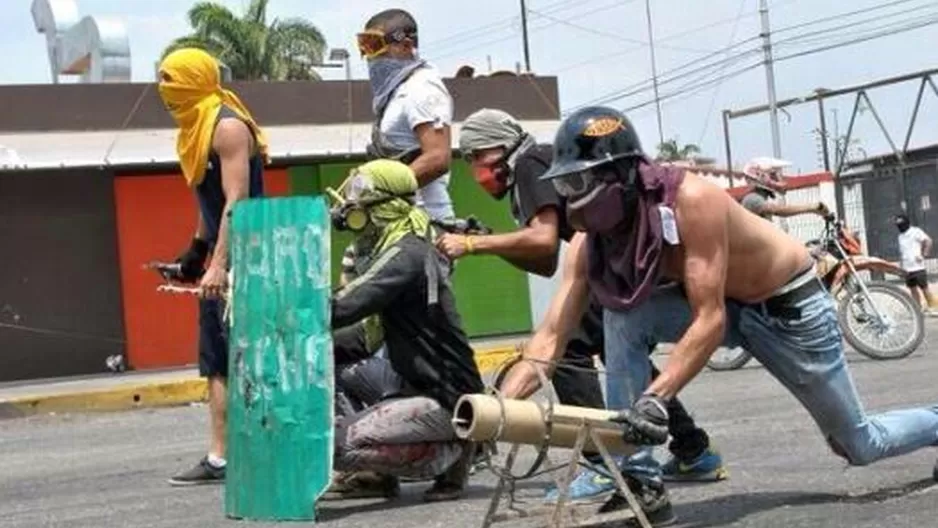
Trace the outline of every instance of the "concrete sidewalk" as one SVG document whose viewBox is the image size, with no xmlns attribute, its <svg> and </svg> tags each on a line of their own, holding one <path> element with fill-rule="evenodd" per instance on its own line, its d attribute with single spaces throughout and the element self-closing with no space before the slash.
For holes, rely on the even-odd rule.
<svg viewBox="0 0 938 528">
<path fill-rule="evenodd" d="M 13 382 L 0 385 L 0 419 L 50 413 L 127 410 L 141 408 L 176 406 L 205 401 L 207 394 L 205 380 L 199 377 L 196 367 L 170 370 L 95 375 L 71 378 Z M 503 338 L 472 341 L 476 362 L 482 374 L 491 373 L 516 353 L 516 347 L 523 339 L 523 335 Z"/>
</svg>

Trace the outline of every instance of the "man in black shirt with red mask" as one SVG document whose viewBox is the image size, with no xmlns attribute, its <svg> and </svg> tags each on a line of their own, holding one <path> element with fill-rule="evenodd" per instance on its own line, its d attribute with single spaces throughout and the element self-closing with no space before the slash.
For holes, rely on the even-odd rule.
<svg viewBox="0 0 938 528">
<path fill-rule="evenodd" d="M 550 278 L 557 269 L 561 240 L 568 242 L 577 235 L 567 222 L 566 202 L 548 182 L 539 180 L 552 163 L 552 148 L 548 145 L 538 145 L 513 117 L 500 110 L 482 109 L 469 116 L 461 125 L 460 150 L 471 166 L 475 179 L 494 199 L 510 198 L 512 213 L 521 229 L 510 233 L 482 236 L 442 235 L 436 244 L 449 258 L 456 259 L 469 254 L 496 255 L 525 271 Z M 553 384 L 559 400 L 562 404 L 594 408 L 606 408 L 592 356 L 603 353 L 602 307 L 593 302 L 582 319 L 579 329 L 567 344 L 563 363 L 554 371 Z M 675 399 L 669 410 L 669 429 L 673 439 L 669 447 L 673 457 L 662 469 L 668 480 L 721 480 L 727 477 L 720 455 L 711 448 L 708 435 L 697 426 L 680 403 Z M 612 477 L 584 469 L 570 486 L 571 500 L 584 500 L 602 497 L 616 488 Z M 587 457 L 596 462 L 602 461 L 593 453 L 586 453 Z M 556 498 L 557 490 L 548 491 L 548 501 Z"/>
</svg>

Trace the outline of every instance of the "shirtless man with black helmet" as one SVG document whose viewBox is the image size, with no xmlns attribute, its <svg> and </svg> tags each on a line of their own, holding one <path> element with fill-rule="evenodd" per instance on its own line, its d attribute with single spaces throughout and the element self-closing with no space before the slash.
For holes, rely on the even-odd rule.
<svg viewBox="0 0 938 528">
<path fill-rule="evenodd" d="M 668 403 L 700 372 L 718 346 L 745 346 L 770 374 L 786 387 L 813 417 L 833 452 L 852 465 L 863 465 L 938 444 L 938 406 L 931 405 L 868 416 L 862 406 L 846 363 L 834 302 L 818 281 L 808 249 L 798 240 L 745 209 L 721 188 L 689 169 L 656 165 L 642 153 L 632 123 L 620 111 L 603 107 L 587 107 L 566 117 L 555 138 L 553 164 L 545 176 L 567 200 L 570 223 L 586 235 L 573 240 L 563 269 L 564 278 L 546 318 L 530 342 L 525 355 L 540 361 L 519 363 L 508 376 L 503 390 L 511 397 L 526 397 L 539 386 L 535 370 L 562 356 L 567 335 L 576 327 L 586 305 L 588 290 L 603 305 L 607 369 L 634 373 L 629 378 L 643 383 L 607 382 L 608 408 L 618 410 L 627 442 L 645 446 L 661 445 L 668 439 Z M 637 456 L 643 465 L 625 473 L 652 524 L 663 525 L 675 520 L 668 495 L 660 480 L 660 468 L 647 448 Z M 658 377 L 652 381 L 647 356 L 649 342 L 676 342 Z M 625 507 L 625 499 L 615 494 L 600 511 Z M 656 286 L 661 278 L 676 281 L 675 286 Z"/>
</svg>

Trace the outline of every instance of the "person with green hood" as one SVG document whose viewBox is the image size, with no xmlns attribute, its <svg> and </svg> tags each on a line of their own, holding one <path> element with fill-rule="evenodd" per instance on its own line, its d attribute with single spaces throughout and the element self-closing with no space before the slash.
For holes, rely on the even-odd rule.
<svg viewBox="0 0 938 528">
<path fill-rule="evenodd" d="M 335 470 L 349 474 L 362 471 L 375 472 L 380 482 L 371 482 L 391 498 L 397 494 L 400 478 L 421 479 L 434 478 L 434 485 L 425 495 L 426 501 L 454 500 L 463 494 L 474 450 L 472 445 L 457 439 L 450 423 L 456 401 L 464 394 L 483 392 L 484 388 L 468 339 L 461 326 L 449 280 L 447 259 L 434 247 L 430 217 L 415 204 L 418 184 L 412 169 L 398 161 L 378 159 L 354 169 L 337 192 L 329 190 L 336 203 L 330 212 L 335 228 L 352 232 L 357 256 L 355 278 L 338 289 L 332 299 L 332 321 L 337 366 L 354 362 L 370 354 L 367 344 L 383 340 L 391 366 L 401 379 L 399 386 L 382 394 L 380 400 L 360 412 L 336 417 Z M 352 493 L 347 482 L 338 480 L 325 498 L 348 498 Z M 371 335 L 376 329 L 384 335 L 378 337 Z"/>
</svg>

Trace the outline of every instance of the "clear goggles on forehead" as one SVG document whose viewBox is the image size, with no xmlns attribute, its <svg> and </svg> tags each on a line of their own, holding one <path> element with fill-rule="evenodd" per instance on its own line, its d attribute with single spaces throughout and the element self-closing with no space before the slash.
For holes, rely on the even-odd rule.
<svg viewBox="0 0 938 528">
<path fill-rule="evenodd" d="M 593 169 L 585 169 L 554 178 L 551 181 L 556 192 L 561 196 L 567 198 L 579 195 L 588 191 L 591 187 L 597 176 Z"/>
<path fill-rule="evenodd" d="M 358 204 L 364 206 L 376 205 L 399 198 L 411 203 L 415 203 L 415 193 L 396 194 L 389 190 L 375 186 L 373 180 L 357 170 L 353 170 L 337 191 L 327 188 L 327 192 L 337 204 Z"/>
<path fill-rule="evenodd" d="M 372 179 L 357 171 L 353 171 L 340 189 L 340 191 L 348 201 L 360 201 L 362 196 L 370 193 L 375 190 Z"/>
</svg>

